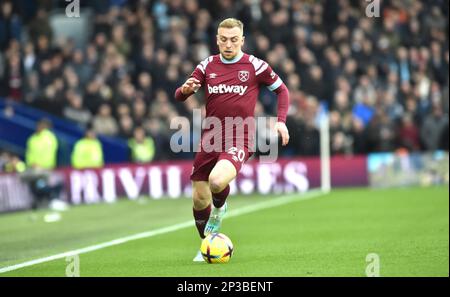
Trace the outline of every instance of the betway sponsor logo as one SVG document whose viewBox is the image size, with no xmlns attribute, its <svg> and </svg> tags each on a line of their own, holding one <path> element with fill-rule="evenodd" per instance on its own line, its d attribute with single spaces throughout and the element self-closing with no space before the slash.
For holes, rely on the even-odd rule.
<svg viewBox="0 0 450 297">
<path fill-rule="evenodd" d="M 216 86 L 210 86 L 208 83 L 208 92 L 211 94 L 216 94 L 233 93 L 237 94 L 242 95 L 244 94 L 248 87 L 249 86 L 244 86 L 234 85 L 228 86 L 224 84 L 220 84 Z"/>
</svg>

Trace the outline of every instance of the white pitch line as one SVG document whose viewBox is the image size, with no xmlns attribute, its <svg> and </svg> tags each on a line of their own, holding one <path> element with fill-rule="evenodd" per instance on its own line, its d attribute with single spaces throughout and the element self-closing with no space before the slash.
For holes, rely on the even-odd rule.
<svg viewBox="0 0 450 297">
<path fill-rule="evenodd" d="M 165 227 L 120 238 L 106 242 L 90 246 L 83 248 L 62 253 L 47 257 L 37 259 L 10 266 L 0 268 L 0 274 L 11 271 L 63 258 L 90 252 L 101 249 L 125 243 L 134 240 L 152 237 L 160 234 L 164 234 L 180 230 L 194 225 L 194 220 L 189 221 Z M 282 205 L 296 201 L 308 200 L 327 194 L 321 191 L 311 191 L 303 195 L 293 194 L 286 195 L 253 205 L 246 206 L 228 213 L 224 219 L 238 216 L 260 210 Z"/>
</svg>

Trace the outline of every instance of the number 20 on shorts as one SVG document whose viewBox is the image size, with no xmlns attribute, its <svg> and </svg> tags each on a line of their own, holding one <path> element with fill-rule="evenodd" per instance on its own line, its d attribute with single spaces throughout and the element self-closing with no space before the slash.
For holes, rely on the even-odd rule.
<svg viewBox="0 0 450 297">
<path fill-rule="evenodd" d="M 235 147 L 231 147 L 228 151 L 227 153 L 233 156 L 233 158 L 237 163 L 237 161 L 242 162 L 244 161 L 245 155 L 245 151 L 241 149 L 239 150 Z"/>
</svg>

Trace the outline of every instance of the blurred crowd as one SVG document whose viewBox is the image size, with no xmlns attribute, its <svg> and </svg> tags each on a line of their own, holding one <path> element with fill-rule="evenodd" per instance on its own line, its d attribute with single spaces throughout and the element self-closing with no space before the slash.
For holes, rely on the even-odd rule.
<svg viewBox="0 0 450 297">
<path fill-rule="evenodd" d="M 24 172 L 26 169 L 26 164 L 21 160 L 19 156 L 8 151 L 4 150 L 0 150 L 0 173 L 4 172 L 7 173 L 17 173 Z"/>
<path fill-rule="evenodd" d="M 71 120 L 83 127 L 91 127 L 95 133 L 131 139 L 137 133 L 154 141 L 157 159 L 174 158 L 168 146 L 171 134 L 170 120 L 177 116 L 187 117 L 191 122 L 193 110 L 204 105 L 201 91 L 182 104 L 176 102 L 173 95 L 176 88 L 185 81 L 200 60 L 217 53 L 215 39 L 217 24 L 226 17 L 236 17 L 244 22 L 245 51 L 267 61 L 289 87 L 291 102 L 287 123 L 291 136 L 290 145 L 281 151 L 282 155 L 319 155 L 319 120 L 324 111 L 329 111 L 331 150 L 333 154 L 356 154 L 403 149 L 410 151 L 448 149 L 449 54 L 448 45 L 448 2 L 444 0 L 417 1 L 407 0 L 381 0 L 380 17 L 367 17 L 365 13 L 369 2 L 361 0 L 325 0 L 319 1 L 267 0 L 219 1 L 197 0 L 97 0 L 82 2 L 83 7 L 94 10 L 93 28 L 85 47 L 78 48 L 73 40 L 57 38 L 49 25 L 49 16 L 53 9 L 67 4 L 49 0 L 33 1 L 0 1 L 0 95 L 25 103 Z M 262 88 L 256 115 L 276 115 L 276 95 Z"/>
</svg>

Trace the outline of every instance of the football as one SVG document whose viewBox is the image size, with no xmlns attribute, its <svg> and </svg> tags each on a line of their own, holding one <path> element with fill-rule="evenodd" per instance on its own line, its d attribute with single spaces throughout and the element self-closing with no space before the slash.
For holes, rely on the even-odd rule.
<svg viewBox="0 0 450 297">
<path fill-rule="evenodd" d="M 211 233 L 206 236 L 203 240 L 201 244 L 201 248 L 200 249 L 203 257 L 206 262 L 211 264 L 220 263 L 226 263 L 230 260 L 233 253 L 233 245 L 230 239 L 225 235 L 221 233 Z"/>
</svg>

